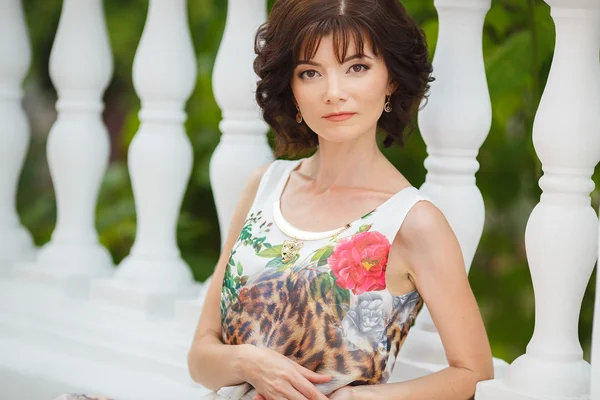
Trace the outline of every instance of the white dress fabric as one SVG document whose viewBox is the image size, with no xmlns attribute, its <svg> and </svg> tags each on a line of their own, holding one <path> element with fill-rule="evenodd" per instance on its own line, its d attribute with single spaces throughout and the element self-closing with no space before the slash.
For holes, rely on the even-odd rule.
<svg viewBox="0 0 600 400">
<path fill-rule="evenodd" d="M 221 301 L 223 343 L 234 345 L 245 343 L 278 351 L 299 364 L 319 373 L 332 375 L 332 381 L 316 386 L 326 395 L 345 385 L 386 383 L 391 373 L 400 348 L 423 302 L 417 290 L 396 297 L 386 289 L 385 274 L 390 247 L 408 212 L 419 201 L 430 200 L 413 187 L 404 188 L 370 212 L 340 228 L 326 232 L 312 232 L 299 229 L 287 221 L 281 212 L 280 198 L 291 173 L 304 159 L 292 161 L 276 160 L 265 172 L 241 233 L 231 252 L 223 283 Z M 217 393 L 211 393 L 206 399 L 252 400 L 256 391 L 248 384 L 223 388 Z M 301 247 L 291 260 L 285 254 L 291 243 L 301 242 Z"/>
</svg>

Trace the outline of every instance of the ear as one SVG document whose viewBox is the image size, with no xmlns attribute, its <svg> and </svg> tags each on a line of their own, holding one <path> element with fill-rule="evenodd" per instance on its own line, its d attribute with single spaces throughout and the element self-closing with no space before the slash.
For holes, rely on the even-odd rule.
<svg viewBox="0 0 600 400">
<path fill-rule="evenodd" d="M 386 96 L 387 95 L 391 96 L 398 88 L 399 86 L 396 82 L 392 81 L 389 82 L 386 92 Z"/>
</svg>

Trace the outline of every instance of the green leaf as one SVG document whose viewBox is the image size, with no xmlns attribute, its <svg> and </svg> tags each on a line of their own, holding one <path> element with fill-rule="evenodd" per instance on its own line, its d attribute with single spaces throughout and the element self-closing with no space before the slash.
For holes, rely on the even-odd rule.
<svg viewBox="0 0 600 400">
<path fill-rule="evenodd" d="M 282 258 L 283 257 L 279 256 L 275 258 L 274 258 L 267 263 L 265 267 L 266 268 L 276 268 L 283 264 L 282 262 Z"/>
<path fill-rule="evenodd" d="M 333 289 L 333 297 L 336 304 L 349 304 L 350 302 L 350 291 L 347 289 L 343 289 L 338 286 L 334 284 Z"/>
<path fill-rule="evenodd" d="M 282 262 L 281 266 L 280 266 L 277 271 L 280 272 L 284 271 L 294 265 L 297 260 L 298 260 L 300 256 L 298 253 L 294 258 L 287 263 L 283 264 Z"/>
<path fill-rule="evenodd" d="M 372 215 L 376 210 L 372 210 L 372 211 L 362 216 L 361 219 L 365 219 Z"/>
<path fill-rule="evenodd" d="M 311 260 L 311 262 L 313 262 L 318 261 L 316 266 L 321 266 L 327 264 L 327 260 L 334 250 L 334 246 L 325 246 L 317 251 L 313 256 Z"/>
<path fill-rule="evenodd" d="M 337 285 L 337 279 L 333 271 L 330 271 L 329 274 L 333 282 L 333 298 L 336 304 L 349 304 L 351 296 L 350 295 L 350 290 L 342 288 Z"/>
<path fill-rule="evenodd" d="M 364 232 L 370 230 L 370 229 L 372 226 L 372 224 L 363 224 L 365 225 L 361 225 L 358 231 L 359 232 Z"/>
<path fill-rule="evenodd" d="M 256 254 L 260 257 L 267 258 L 271 258 L 280 256 L 281 254 L 282 249 L 283 245 L 277 245 L 270 247 L 266 248 L 258 253 Z"/>
<path fill-rule="evenodd" d="M 240 262 L 238 260 L 237 265 L 237 272 L 239 276 L 242 276 L 243 274 L 243 268 Z"/>
<path fill-rule="evenodd" d="M 326 296 L 330 293 L 335 283 L 332 277 L 329 273 L 321 273 L 311 280 L 309 288 L 309 293 L 310 297 L 314 300 L 318 300 Z"/>
<path fill-rule="evenodd" d="M 265 268 L 278 268 L 278 272 L 284 271 L 290 267 L 299 259 L 300 255 L 298 253 L 292 260 L 287 263 L 283 263 L 282 260 L 282 256 L 279 256 L 271 260 L 266 264 Z"/>
<path fill-rule="evenodd" d="M 532 45 L 530 32 L 524 31 L 520 31 L 511 35 L 487 57 L 486 64 L 486 75 L 489 87 L 490 94 L 493 100 L 503 94 L 517 91 L 521 92 L 526 89 L 531 82 L 532 78 L 530 73 L 531 69 L 531 61 Z"/>
</svg>

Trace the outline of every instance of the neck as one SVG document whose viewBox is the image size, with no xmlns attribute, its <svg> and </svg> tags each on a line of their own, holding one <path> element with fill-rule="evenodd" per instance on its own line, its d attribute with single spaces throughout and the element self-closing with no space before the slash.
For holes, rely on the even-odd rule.
<svg viewBox="0 0 600 400">
<path fill-rule="evenodd" d="M 303 163 L 301 174 L 311 181 L 313 187 L 316 192 L 323 193 L 336 188 L 345 187 L 366 186 L 373 181 L 373 172 L 382 162 L 386 158 L 379 149 L 374 137 L 363 139 L 366 135 L 352 142 L 336 143 L 328 142 L 319 137 L 319 147 L 316 153 Z"/>
</svg>

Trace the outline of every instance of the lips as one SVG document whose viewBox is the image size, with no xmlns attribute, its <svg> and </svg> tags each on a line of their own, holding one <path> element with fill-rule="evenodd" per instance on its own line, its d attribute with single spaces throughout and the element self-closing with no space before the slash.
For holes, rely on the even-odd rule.
<svg viewBox="0 0 600 400">
<path fill-rule="evenodd" d="M 334 113 L 326 115 L 322 118 L 324 118 L 330 121 L 343 121 L 349 119 L 354 115 L 357 113 L 345 112 L 341 112 L 343 113 Z"/>
</svg>

